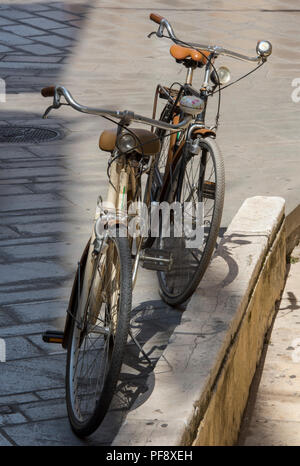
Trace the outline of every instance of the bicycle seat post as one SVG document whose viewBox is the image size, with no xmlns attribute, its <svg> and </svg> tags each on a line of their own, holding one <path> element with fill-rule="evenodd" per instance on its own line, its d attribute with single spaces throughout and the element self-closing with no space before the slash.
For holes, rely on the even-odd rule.
<svg viewBox="0 0 300 466">
<path fill-rule="evenodd" d="M 193 77 L 194 67 L 188 67 L 187 70 L 186 80 L 186 84 L 192 85 L 192 81 Z"/>
</svg>

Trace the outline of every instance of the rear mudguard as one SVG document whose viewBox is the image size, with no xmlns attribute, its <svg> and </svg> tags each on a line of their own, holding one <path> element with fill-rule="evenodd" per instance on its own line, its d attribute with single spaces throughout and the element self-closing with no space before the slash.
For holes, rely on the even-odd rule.
<svg viewBox="0 0 300 466">
<path fill-rule="evenodd" d="M 72 318 L 70 314 L 73 314 L 74 309 L 76 302 L 78 286 L 78 267 L 76 273 L 74 280 L 68 306 L 66 318 L 63 339 L 62 346 L 65 350 L 67 348 L 69 335 L 71 326 Z M 87 243 L 83 252 L 81 258 L 79 262 L 80 266 L 81 281 L 83 278 L 86 264 L 88 255 L 91 238 L 90 238 Z"/>
</svg>

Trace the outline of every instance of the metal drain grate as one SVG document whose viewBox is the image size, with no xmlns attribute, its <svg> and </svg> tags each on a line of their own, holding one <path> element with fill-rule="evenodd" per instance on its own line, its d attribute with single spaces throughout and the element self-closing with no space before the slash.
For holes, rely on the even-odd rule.
<svg viewBox="0 0 300 466">
<path fill-rule="evenodd" d="M 39 143 L 54 140 L 59 138 L 62 136 L 60 132 L 56 130 L 39 127 L 11 126 L 0 126 L 0 143 Z"/>
</svg>

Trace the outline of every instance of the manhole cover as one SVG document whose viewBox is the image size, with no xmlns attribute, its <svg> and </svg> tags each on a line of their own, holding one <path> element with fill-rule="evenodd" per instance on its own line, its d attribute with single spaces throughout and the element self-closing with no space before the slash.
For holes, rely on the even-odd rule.
<svg viewBox="0 0 300 466">
<path fill-rule="evenodd" d="M 60 138 L 61 136 L 60 132 L 56 130 L 38 127 L 34 127 L 4 126 L 0 127 L 0 143 L 39 143 L 56 139 Z"/>
</svg>

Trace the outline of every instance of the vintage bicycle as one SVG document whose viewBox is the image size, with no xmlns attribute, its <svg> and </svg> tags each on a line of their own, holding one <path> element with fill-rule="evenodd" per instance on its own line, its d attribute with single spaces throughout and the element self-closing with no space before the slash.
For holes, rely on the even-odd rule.
<svg viewBox="0 0 300 466">
<path fill-rule="evenodd" d="M 203 276 L 215 248 L 221 220 L 224 198 L 224 165 L 221 153 L 215 141 L 219 116 L 221 91 L 254 71 L 264 64 L 273 50 L 270 42 L 263 40 L 257 43 L 255 57 L 249 57 L 220 47 L 185 42 L 177 38 L 170 23 L 165 18 L 153 13 L 149 18 L 159 25 L 158 30 L 149 34 L 170 39 L 174 43 L 169 51 L 177 62 L 187 68 L 185 84 L 174 83 L 169 87 L 158 85 L 155 94 L 152 119 L 129 111 L 115 111 L 84 106 L 75 101 L 70 92 L 64 86 L 51 86 L 41 90 L 43 97 L 53 97 L 53 104 L 45 111 L 44 118 L 52 110 L 67 105 L 80 112 L 101 116 L 117 124 L 117 129 L 102 131 L 99 143 L 100 149 L 109 153 L 108 168 L 108 187 L 106 200 L 98 199 L 92 234 L 80 259 L 69 302 L 64 332 L 45 332 L 42 339 L 50 343 L 60 343 L 67 349 L 66 392 L 67 409 L 72 429 L 80 438 L 89 435 L 97 429 L 107 412 L 117 385 L 128 335 L 139 345 L 130 329 L 130 316 L 133 290 L 139 265 L 157 271 L 161 295 L 166 302 L 172 305 L 184 303 L 192 294 Z M 229 85 L 230 71 L 224 66 L 216 69 L 215 60 L 223 55 L 257 64 L 256 68 Z M 219 96 L 215 126 L 207 126 L 205 120 L 208 98 L 214 95 Z M 183 230 L 179 221 L 180 234 L 176 234 L 181 208 L 188 204 L 189 229 Z M 169 230 L 166 235 L 160 206 L 174 204 L 180 208 L 168 211 Z M 198 69 L 204 69 L 204 80 L 200 90 L 192 87 L 193 72 Z M 148 214 L 155 218 L 156 236 L 144 219 Z M 195 245 L 191 240 L 199 228 L 202 232 L 201 241 Z M 165 103 L 159 119 L 155 119 L 159 99 Z M 133 122 L 151 126 L 151 130 L 131 127 Z M 200 204 L 201 224 L 197 223 L 197 209 Z M 133 233 L 129 234 L 128 224 L 134 222 Z M 144 214 L 138 209 L 143 206 Z M 143 234 L 137 235 L 137 229 Z"/>
</svg>

